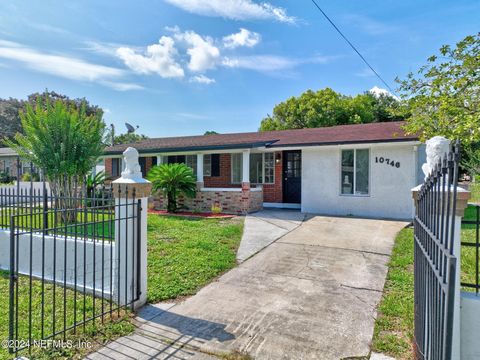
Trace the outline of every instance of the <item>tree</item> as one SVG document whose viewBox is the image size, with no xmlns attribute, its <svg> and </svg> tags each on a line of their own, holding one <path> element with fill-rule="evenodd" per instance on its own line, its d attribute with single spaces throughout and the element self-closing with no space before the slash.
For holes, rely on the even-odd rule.
<svg viewBox="0 0 480 360">
<path fill-rule="evenodd" d="M 211 131 L 207 131 L 203 134 L 206 135 L 211 135 L 218 134 L 218 132 L 210 130 Z"/>
<path fill-rule="evenodd" d="M 85 178 L 104 151 L 103 139 L 105 132 L 105 125 L 99 112 L 88 116 L 85 104 L 76 107 L 57 99 L 53 104 L 47 94 L 43 98 L 38 97 L 35 107 L 27 103 L 26 110 L 20 112 L 20 116 L 24 134 L 17 133 L 13 140 L 7 140 L 6 144 L 16 150 L 21 157 L 32 162 L 43 171 L 50 185 L 52 192 L 60 201 L 59 205 L 64 209 L 74 209 L 76 204 L 73 199 L 78 196 L 79 186 L 83 184 Z M 67 217 L 72 221 L 71 214 L 67 213 Z"/>
<path fill-rule="evenodd" d="M 175 163 L 173 164 L 163 164 L 158 166 L 154 166 L 149 172 L 146 178 L 152 182 L 153 191 L 162 191 L 167 198 L 167 212 L 177 212 L 177 199 L 180 194 L 182 194 L 188 197 L 195 197 L 196 191 L 196 178 L 191 168 L 190 168 L 184 164 Z"/>
<path fill-rule="evenodd" d="M 480 32 L 478 34 L 466 37 L 456 44 L 455 49 L 446 44 L 440 48 L 439 55 L 434 55 L 428 58 L 427 64 L 419 69 L 417 75 L 409 73 L 404 81 L 396 80 L 400 85 L 401 95 L 412 114 L 407 120 L 406 130 L 410 133 L 418 133 L 421 139 L 424 140 L 436 135 L 442 135 L 452 140 L 460 139 L 465 146 L 480 141 Z"/>
<path fill-rule="evenodd" d="M 35 93 L 28 96 L 27 100 L 20 100 L 12 98 L 6 99 L 0 99 L 0 147 L 4 146 L 3 140 L 13 138 L 17 132 L 22 133 L 21 120 L 19 114 L 20 110 L 25 110 L 28 103 L 33 107 L 36 107 L 38 97 L 40 98 L 44 104 L 47 96 L 52 104 L 59 100 L 71 107 L 75 107 L 79 110 L 81 106 L 85 106 L 87 116 L 95 114 L 98 116 L 103 116 L 103 110 L 99 107 L 95 105 L 91 105 L 86 99 L 72 99 L 65 95 L 54 92 L 49 92 L 47 91 L 43 93 Z"/>
<path fill-rule="evenodd" d="M 114 137 L 114 141 L 115 145 L 122 144 L 127 144 L 139 142 L 148 138 L 146 135 L 133 133 L 126 133 Z"/>
<path fill-rule="evenodd" d="M 269 115 L 261 121 L 260 131 L 292 129 L 310 128 L 349 124 L 377 122 L 401 120 L 403 116 L 399 109 L 398 101 L 393 96 L 385 95 L 376 95 L 369 92 L 357 95 L 353 97 L 340 94 L 329 88 L 326 88 L 315 92 L 311 90 L 307 90 L 298 97 L 292 97 L 274 107 L 273 111 L 273 115 Z"/>
</svg>

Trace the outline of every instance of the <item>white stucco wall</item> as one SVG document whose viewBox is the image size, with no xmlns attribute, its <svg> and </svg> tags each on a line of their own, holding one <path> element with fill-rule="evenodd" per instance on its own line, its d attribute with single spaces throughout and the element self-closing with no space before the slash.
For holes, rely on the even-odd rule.
<svg viewBox="0 0 480 360">
<path fill-rule="evenodd" d="M 418 155 L 413 144 L 392 143 L 388 144 L 374 144 L 343 146 L 336 146 L 304 148 L 302 152 L 302 212 L 345 216 L 348 215 L 382 218 L 403 219 L 411 219 L 413 214 L 413 203 L 410 189 L 416 185 Z M 341 149 L 360 149 L 365 148 L 370 149 L 370 194 L 367 196 L 341 195 L 340 181 L 341 173 Z M 400 163 L 400 168 L 375 162 L 375 157 L 390 159 Z"/>
<path fill-rule="evenodd" d="M 102 275 L 104 276 L 103 291 L 106 294 L 110 293 L 110 266 L 115 278 L 116 270 L 115 256 L 116 257 L 115 245 L 106 241 L 102 246 L 101 240 L 94 243 L 90 240 L 79 239 L 75 245 L 75 239 L 61 237 L 45 236 L 44 267 L 44 278 L 48 281 L 54 281 L 54 244 L 55 242 L 55 281 L 62 284 L 66 281 L 67 286 L 73 287 L 75 280 L 75 246 L 77 259 L 77 274 L 76 281 L 79 288 L 85 286 L 87 290 L 93 290 L 95 279 L 95 289 L 98 293 L 102 292 Z M 30 235 L 21 233 L 18 237 L 18 265 L 19 273 L 27 275 L 30 273 Z M 32 239 L 32 277 L 42 278 L 42 235 L 33 234 Z M 0 229 L 0 269 L 9 270 L 10 266 L 10 231 Z M 65 269 L 64 262 L 65 246 L 67 259 L 67 268 Z M 83 276 L 84 270 L 86 274 L 85 281 Z M 111 261 L 110 250 L 113 256 Z"/>
</svg>

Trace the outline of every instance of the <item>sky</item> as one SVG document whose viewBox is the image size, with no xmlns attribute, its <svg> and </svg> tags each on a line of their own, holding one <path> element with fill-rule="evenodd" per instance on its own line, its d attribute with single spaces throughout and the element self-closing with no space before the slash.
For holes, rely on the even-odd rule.
<svg viewBox="0 0 480 360">
<path fill-rule="evenodd" d="M 309 0 L 207 0 L 63 1 L 15 1 L 0 1 L 0 98 L 26 98 L 29 94 L 47 89 L 67 95 L 72 98 L 83 98 L 104 109 L 106 123 L 115 125 L 117 133 L 125 132 L 125 121 L 139 127 L 138 132 L 153 137 L 202 134 L 209 129 L 220 133 L 256 131 L 262 118 L 271 113 L 275 105 L 308 89 L 316 90 L 328 87 L 344 94 L 353 95 L 367 91 L 375 86 L 385 88 Z M 416 70 L 444 44 L 454 44 L 466 36 L 480 31 L 480 1 L 452 0 L 390 1 L 317 0 L 317 2 L 392 88 L 396 87 L 394 79 Z"/>
</svg>

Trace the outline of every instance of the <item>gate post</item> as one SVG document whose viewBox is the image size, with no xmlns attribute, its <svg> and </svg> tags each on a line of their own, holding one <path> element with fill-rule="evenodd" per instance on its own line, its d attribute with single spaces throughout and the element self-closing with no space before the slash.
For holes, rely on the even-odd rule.
<svg viewBox="0 0 480 360">
<path fill-rule="evenodd" d="M 112 182 L 115 201 L 115 232 L 116 274 L 114 281 L 113 301 L 117 302 L 121 305 L 126 305 L 133 302 L 132 307 L 136 309 L 144 305 L 147 299 L 147 221 L 148 199 L 151 192 L 152 185 L 148 180 L 143 179 L 138 159 L 139 155 L 136 149 L 129 147 L 123 152 L 125 167 L 120 178 Z"/>
</svg>

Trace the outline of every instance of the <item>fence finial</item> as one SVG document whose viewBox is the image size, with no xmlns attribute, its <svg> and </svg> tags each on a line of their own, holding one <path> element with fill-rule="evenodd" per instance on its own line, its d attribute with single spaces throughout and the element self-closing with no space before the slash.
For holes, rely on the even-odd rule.
<svg viewBox="0 0 480 360">
<path fill-rule="evenodd" d="M 122 179 L 131 179 L 133 180 L 138 179 L 142 179 L 142 175 L 141 168 L 139 164 L 139 154 L 136 149 L 132 147 L 128 147 L 123 153 L 125 164 L 125 170 L 121 172 Z"/>
<path fill-rule="evenodd" d="M 450 141 L 444 137 L 440 136 L 436 136 L 426 141 L 426 154 L 427 156 L 426 163 L 422 165 L 422 169 L 425 175 L 425 181 L 430 174 L 434 171 L 436 164 L 441 163 L 442 159 L 444 155 L 450 152 Z"/>
</svg>

